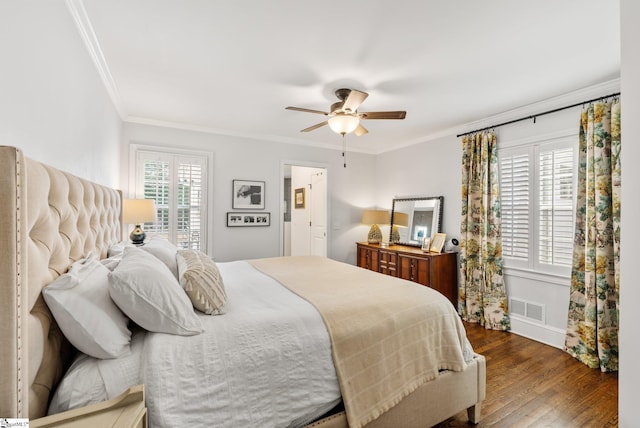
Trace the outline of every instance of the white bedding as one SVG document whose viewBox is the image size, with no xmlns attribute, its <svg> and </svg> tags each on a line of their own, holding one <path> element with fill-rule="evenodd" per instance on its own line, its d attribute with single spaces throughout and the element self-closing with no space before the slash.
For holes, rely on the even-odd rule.
<svg viewBox="0 0 640 428">
<path fill-rule="evenodd" d="M 199 315 L 205 331 L 202 335 L 186 337 L 156 333 L 147 333 L 141 361 L 141 380 L 145 385 L 150 427 L 202 426 L 231 427 L 283 427 L 301 425 L 331 409 L 340 399 L 340 391 L 332 361 L 330 340 L 321 316 L 313 306 L 289 291 L 274 280 L 260 273 L 245 261 L 218 263 L 228 295 L 227 314 L 220 316 Z"/>
<path fill-rule="evenodd" d="M 68 372 L 54 395 L 49 414 L 114 398 L 131 386 L 144 382 L 150 427 L 205 426 L 228 427 L 289 427 L 302 426 L 324 414 L 340 401 L 340 391 L 332 359 L 330 339 L 320 314 L 311 304 L 296 295 L 270 277 L 261 273 L 245 261 L 217 263 L 228 294 L 227 314 L 212 316 L 197 312 L 205 330 L 201 335 L 185 337 L 161 333 L 149 333 L 139 328 L 133 330 L 130 356 L 103 360 L 80 355 L 74 369 Z M 464 355 L 467 362 L 473 358 L 473 351 L 467 340 Z"/>
</svg>

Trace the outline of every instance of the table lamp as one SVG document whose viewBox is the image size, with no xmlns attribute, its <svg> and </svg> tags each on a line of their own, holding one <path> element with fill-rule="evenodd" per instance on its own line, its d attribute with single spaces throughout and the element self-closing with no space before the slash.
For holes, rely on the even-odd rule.
<svg viewBox="0 0 640 428">
<path fill-rule="evenodd" d="M 382 234 L 380 229 L 379 224 L 390 224 L 390 216 L 388 210 L 364 210 L 362 217 L 362 223 L 371 225 L 368 235 L 368 243 L 373 244 L 380 244 L 382 241 Z"/>
<path fill-rule="evenodd" d="M 125 199 L 123 202 L 123 224 L 134 224 L 135 226 L 129 237 L 134 245 L 143 245 L 146 235 L 140 224 L 156 221 L 156 211 L 155 202 L 150 199 Z"/>
</svg>

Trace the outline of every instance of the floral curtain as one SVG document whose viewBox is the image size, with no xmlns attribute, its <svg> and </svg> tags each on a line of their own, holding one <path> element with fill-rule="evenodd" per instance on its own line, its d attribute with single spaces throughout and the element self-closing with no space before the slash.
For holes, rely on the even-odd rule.
<svg viewBox="0 0 640 428">
<path fill-rule="evenodd" d="M 620 102 L 616 99 L 612 101 L 594 103 L 582 110 L 579 137 L 579 156 L 576 219 L 568 322 L 565 349 L 573 356 L 592 368 L 599 368 L 603 371 L 616 371 L 618 367 L 619 272 L 620 245 L 620 199 L 621 179 L 620 150 L 621 146 L 620 131 Z"/>
<path fill-rule="evenodd" d="M 460 253 L 459 312 L 465 321 L 478 323 L 489 329 L 502 330 L 510 330 L 510 321 L 503 275 L 503 265 L 501 239 L 501 211 L 499 189 L 497 148 L 496 137 L 493 132 L 484 132 L 462 137 L 462 203 Z"/>
</svg>

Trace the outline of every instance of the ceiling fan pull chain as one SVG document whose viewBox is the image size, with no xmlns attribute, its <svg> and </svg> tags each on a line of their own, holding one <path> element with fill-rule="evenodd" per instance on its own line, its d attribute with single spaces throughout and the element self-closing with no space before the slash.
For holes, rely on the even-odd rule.
<svg viewBox="0 0 640 428">
<path fill-rule="evenodd" d="M 346 168 L 346 134 L 344 133 L 342 134 L 343 144 L 343 150 L 342 154 L 343 158 L 343 167 Z"/>
</svg>

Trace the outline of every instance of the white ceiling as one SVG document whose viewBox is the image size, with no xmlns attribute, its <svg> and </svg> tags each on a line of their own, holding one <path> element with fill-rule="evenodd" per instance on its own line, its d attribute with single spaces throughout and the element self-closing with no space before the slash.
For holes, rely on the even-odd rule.
<svg viewBox="0 0 640 428">
<path fill-rule="evenodd" d="M 341 147 L 341 137 L 325 127 L 306 134 L 298 131 L 323 120 L 324 116 L 285 110 L 286 105 L 327 111 L 335 100 L 334 90 L 343 87 L 354 88 L 370 93 L 359 111 L 407 110 L 406 120 L 377 120 L 364 123 L 371 133 L 361 137 L 346 136 L 350 150 L 378 153 L 397 147 L 422 141 L 480 119 L 619 77 L 620 61 L 619 0 L 547 0 L 529 1 L 499 0 L 418 0 L 412 1 L 352 0 L 312 2 L 301 0 L 68 0 L 69 7 L 94 50 L 95 58 L 123 120 L 159 124 L 299 144 Z"/>
</svg>

